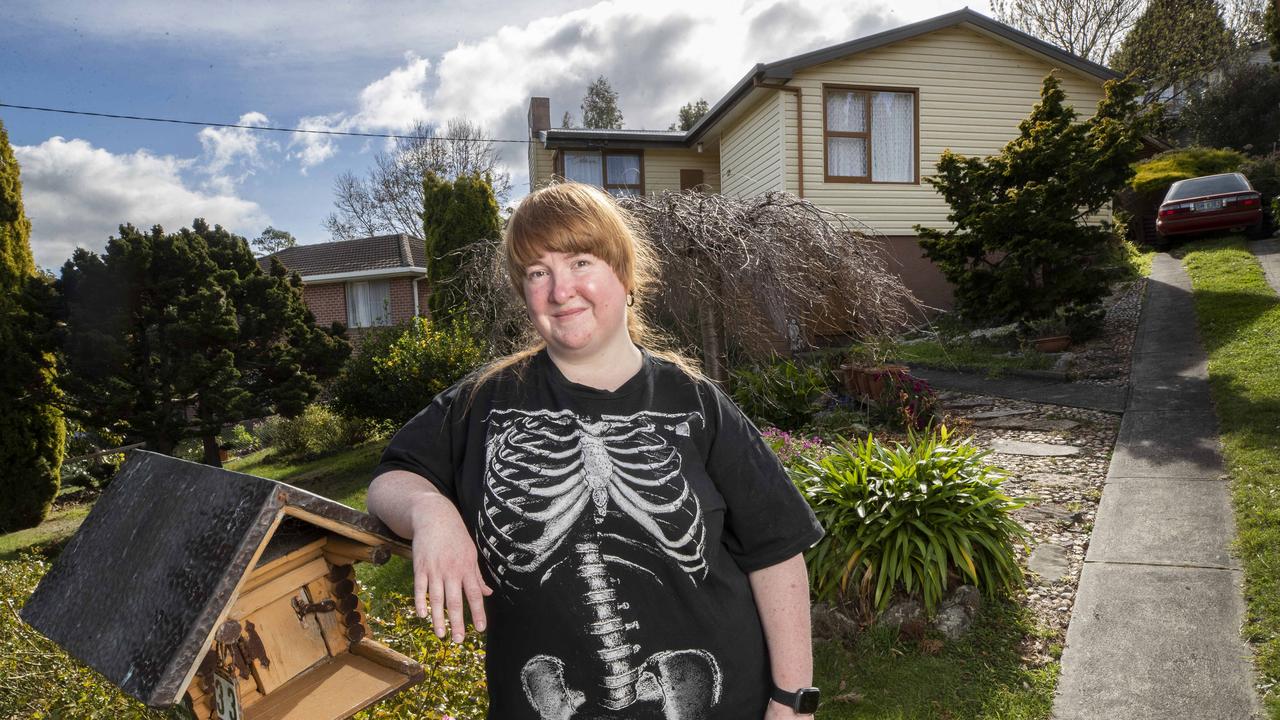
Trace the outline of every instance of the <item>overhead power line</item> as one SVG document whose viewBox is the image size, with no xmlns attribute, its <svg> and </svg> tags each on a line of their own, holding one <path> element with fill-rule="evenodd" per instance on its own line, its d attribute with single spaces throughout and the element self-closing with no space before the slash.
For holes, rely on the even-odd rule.
<svg viewBox="0 0 1280 720">
<path fill-rule="evenodd" d="M 292 128 L 198 121 L 116 114 L 0 103 L 0 107 L 4 107 L 34 111 L 126 120 L 176 124 L 209 127 L 234 128 L 251 130 L 341 136 L 414 140 L 469 140 L 500 143 L 520 143 L 527 144 L 531 140 L 476 138 L 430 137 L 384 133 L 353 132 L 333 130 Z"/>
</svg>

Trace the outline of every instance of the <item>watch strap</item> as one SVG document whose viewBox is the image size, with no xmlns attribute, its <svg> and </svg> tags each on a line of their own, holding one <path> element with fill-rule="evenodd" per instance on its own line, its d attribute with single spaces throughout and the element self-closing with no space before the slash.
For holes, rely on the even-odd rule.
<svg viewBox="0 0 1280 720">
<path fill-rule="evenodd" d="M 774 685 L 771 689 L 771 699 L 801 714 L 812 714 L 817 711 L 819 691 L 816 687 L 801 688 L 794 692 L 788 692 Z"/>
</svg>

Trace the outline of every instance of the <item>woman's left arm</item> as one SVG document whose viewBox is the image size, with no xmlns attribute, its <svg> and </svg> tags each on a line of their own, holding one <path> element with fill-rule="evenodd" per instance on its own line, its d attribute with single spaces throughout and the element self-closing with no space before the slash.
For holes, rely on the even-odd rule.
<svg viewBox="0 0 1280 720">
<path fill-rule="evenodd" d="M 812 686 L 812 652 L 809 591 L 806 569 L 802 553 L 787 560 L 749 573 L 748 577 L 761 620 L 770 660 L 774 684 L 785 691 L 794 692 L 800 688 Z M 797 715 L 791 709 L 771 700 L 765 715 L 766 720 L 812 716 Z"/>
</svg>

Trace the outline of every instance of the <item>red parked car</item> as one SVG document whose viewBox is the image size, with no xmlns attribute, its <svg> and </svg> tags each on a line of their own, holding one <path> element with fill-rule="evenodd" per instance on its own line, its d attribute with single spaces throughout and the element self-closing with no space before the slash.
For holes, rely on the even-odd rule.
<svg viewBox="0 0 1280 720">
<path fill-rule="evenodd" d="M 1254 190 L 1245 176 L 1239 173 L 1226 173 L 1188 179 L 1173 183 L 1158 210 L 1157 231 L 1163 240 L 1171 236 L 1216 231 L 1246 231 L 1253 237 L 1261 237 L 1264 225 L 1261 194 Z"/>
</svg>

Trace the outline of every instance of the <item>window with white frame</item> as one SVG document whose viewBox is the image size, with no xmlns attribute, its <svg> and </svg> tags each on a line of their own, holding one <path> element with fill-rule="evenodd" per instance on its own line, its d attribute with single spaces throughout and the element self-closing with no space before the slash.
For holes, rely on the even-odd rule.
<svg viewBox="0 0 1280 720">
<path fill-rule="evenodd" d="M 390 303 L 390 281 L 375 281 L 355 281 L 347 283 L 346 291 L 348 320 L 348 327 L 361 327 L 384 326 L 391 324 Z"/>
<path fill-rule="evenodd" d="M 602 188 L 618 197 L 643 194 L 643 184 L 642 154 L 638 152 L 594 151 L 567 150 L 562 152 L 563 174 L 566 180 L 590 184 Z"/>
<path fill-rule="evenodd" d="M 829 86 L 824 88 L 824 127 L 825 179 L 829 182 L 868 182 L 917 183 L 918 147 L 917 92 L 913 89 L 885 89 Z"/>
</svg>

